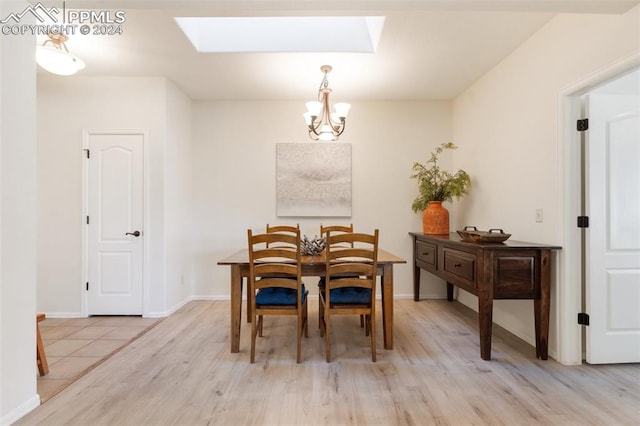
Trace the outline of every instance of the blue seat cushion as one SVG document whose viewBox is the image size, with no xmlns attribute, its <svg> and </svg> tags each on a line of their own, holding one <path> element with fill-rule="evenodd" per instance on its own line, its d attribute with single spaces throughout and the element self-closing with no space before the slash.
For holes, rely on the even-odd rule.
<svg viewBox="0 0 640 426">
<path fill-rule="evenodd" d="M 293 289 L 278 287 L 268 288 L 260 289 L 256 295 L 256 305 L 296 305 L 297 301 L 297 290 Z M 303 291 L 302 303 L 304 303 L 306 296 L 305 284 L 302 284 L 302 293 Z"/>
<path fill-rule="evenodd" d="M 345 287 L 330 290 L 330 298 L 331 304 L 370 304 L 371 300 L 371 289 L 356 287 Z"/>
</svg>

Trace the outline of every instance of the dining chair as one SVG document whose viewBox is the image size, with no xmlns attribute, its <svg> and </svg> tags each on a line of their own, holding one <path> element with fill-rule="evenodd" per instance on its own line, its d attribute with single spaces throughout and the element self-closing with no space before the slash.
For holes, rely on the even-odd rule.
<svg viewBox="0 0 640 426">
<path fill-rule="evenodd" d="M 44 346 L 41 335 L 40 330 L 39 323 L 47 318 L 45 313 L 37 313 L 36 316 L 36 362 L 40 376 L 43 376 L 49 373 L 49 368 Z"/>
<path fill-rule="evenodd" d="M 335 234 L 339 232 L 342 233 L 350 233 L 354 232 L 353 224 L 352 223 L 348 225 L 326 225 L 320 224 L 320 236 L 323 237 L 329 232 L 331 232 Z"/>
<path fill-rule="evenodd" d="M 286 225 L 276 225 L 272 226 L 266 223 L 266 233 L 286 233 L 290 235 L 296 235 L 297 232 L 299 232 L 299 224 L 296 224 L 296 226 Z M 246 288 L 247 296 L 247 311 L 248 321 L 250 321 L 250 306 L 251 302 L 250 293 L 250 288 L 247 284 L 247 290 Z M 292 249 L 296 249 L 293 245 L 280 242 L 278 245 Z M 267 242 L 265 247 L 269 247 L 269 244 L 274 244 Z"/>
<path fill-rule="evenodd" d="M 331 327 L 331 316 L 338 314 L 351 314 L 364 316 L 366 333 L 371 335 L 371 349 L 372 361 L 376 362 L 375 304 L 379 230 L 376 229 L 373 234 L 357 233 L 344 233 L 335 235 L 329 231 L 327 238 L 326 255 L 325 290 L 319 293 L 320 305 L 320 334 L 325 337 L 326 358 L 327 362 L 331 361 L 330 339 Z"/>
<path fill-rule="evenodd" d="M 260 234 L 254 235 L 249 228 L 248 233 L 249 273 L 251 331 L 251 345 L 250 362 L 255 363 L 255 356 L 256 336 L 263 336 L 263 315 L 291 315 L 297 317 L 297 363 L 302 362 L 302 334 L 308 337 L 307 297 L 308 293 L 302 280 L 301 272 L 300 233 L 297 229 L 295 235 L 279 232 Z M 283 246 L 291 246 L 296 249 L 291 249 Z"/>
<path fill-rule="evenodd" d="M 296 235 L 300 232 L 298 223 L 296 226 L 286 225 L 280 225 L 270 226 L 268 223 L 266 226 L 266 233 L 285 233 L 291 235 Z M 300 247 L 293 244 L 291 244 L 280 241 L 276 243 L 267 241 L 266 246 L 267 248 L 276 246 L 293 250 L 300 250 Z"/>
<path fill-rule="evenodd" d="M 328 233 L 331 232 L 335 234 L 340 233 L 353 233 L 353 223 L 346 225 L 325 225 L 321 223 L 320 226 L 320 236 L 326 238 Z M 319 293 L 324 292 L 325 282 L 325 277 L 321 275 L 318 284 L 318 289 Z M 321 309 L 319 305 L 318 316 L 319 319 L 318 326 L 320 328 Z M 365 326 L 364 325 L 364 319 L 365 318 L 361 317 L 361 327 Z M 354 245 L 347 244 L 349 247 Z M 344 246 L 345 244 L 340 244 Z"/>
<path fill-rule="evenodd" d="M 294 225 L 296 226 L 288 225 L 276 225 L 272 226 L 268 224 L 266 226 L 266 233 L 287 233 L 295 236 L 296 232 L 299 232 L 299 224 Z"/>
</svg>

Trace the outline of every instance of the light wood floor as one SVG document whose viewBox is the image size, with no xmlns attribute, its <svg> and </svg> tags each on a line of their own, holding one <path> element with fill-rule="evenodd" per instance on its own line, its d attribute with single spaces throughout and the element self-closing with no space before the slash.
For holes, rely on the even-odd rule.
<svg viewBox="0 0 640 426">
<path fill-rule="evenodd" d="M 37 380 L 37 391 L 43 403 L 72 383 L 79 377 L 102 362 L 123 347 L 161 321 L 161 318 L 143 318 L 139 316 L 94 316 L 86 318 L 48 318 L 38 323 L 42 337 L 49 368 L 49 372 L 44 376 L 39 376 Z"/>
<path fill-rule="evenodd" d="M 231 354 L 229 350 L 229 302 L 192 302 L 19 421 L 17 425 L 302 425 L 634 425 L 640 424 L 640 365 L 592 366 L 563 366 L 552 360 L 542 361 L 535 358 L 534 348 L 494 326 L 492 361 L 480 360 L 476 315 L 461 304 L 429 300 L 419 301 L 403 300 L 395 302 L 395 349 L 390 351 L 382 349 L 380 332 L 377 364 L 370 361 L 369 342 L 355 317 L 337 317 L 332 330 L 334 362 L 327 364 L 324 359 L 324 343 L 317 331 L 317 301 L 310 302 L 310 337 L 303 341 L 303 364 L 295 363 L 295 329 L 293 318 L 267 318 L 265 325 L 265 337 L 259 338 L 255 364 L 249 364 L 249 325 L 242 323 L 241 353 Z"/>
</svg>

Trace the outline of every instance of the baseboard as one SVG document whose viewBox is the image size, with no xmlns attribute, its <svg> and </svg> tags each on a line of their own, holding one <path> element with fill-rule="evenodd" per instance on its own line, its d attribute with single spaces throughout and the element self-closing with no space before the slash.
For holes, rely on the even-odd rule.
<svg viewBox="0 0 640 426">
<path fill-rule="evenodd" d="M 168 310 L 164 316 L 165 317 L 170 316 L 181 308 L 188 303 L 194 299 L 192 297 L 188 297 L 174 306 Z"/>
<path fill-rule="evenodd" d="M 428 294 L 421 293 L 419 296 L 419 300 L 446 300 L 446 296 L 441 293 L 426 293 Z M 409 294 L 402 294 L 398 295 L 398 294 L 394 295 L 394 300 L 405 300 L 409 299 L 413 301 L 414 297 L 413 293 Z"/>
<path fill-rule="evenodd" d="M 212 296 L 195 295 L 186 298 L 172 307 L 165 311 L 152 311 L 147 313 L 144 317 L 153 318 L 164 318 L 169 316 L 176 312 L 181 308 L 187 304 L 192 301 L 205 300 L 219 301 L 230 300 L 230 296 Z"/>
<path fill-rule="evenodd" d="M 154 311 L 148 312 L 142 316 L 149 318 L 164 318 L 174 313 L 189 302 L 198 300 L 203 301 L 230 301 L 230 295 L 194 295 L 185 299 L 166 311 Z M 47 318 L 84 318 L 87 316 L 79 312 L 46 312 Z M 446 298 L 441 294 L 437 294 L 421 294 L 420 299 L 442 299 Z M 413 293 L 409 294 L 394 294 L 394 300 L 408 300 L 413 299 Z M 319 295 L 310 293 L 309 298 L 311 300 L 317 300 Z M 381 294 L 377 294 L 377 299 L 381 298 Z M 243 295 L 243 300 L 247 300 L 244 294 Z"/>
<path fill-rule="evenodd" d="M 85 315 L 81 312 L 52 312 L 44 311 L 46 313 L 46 317 L 49 318 L 84 318 L 88 316 L 86 315 Z"/>
<path fill-rule="evenodd" d="M 5 415 L 0 418 L 0 426 L 7 426 L 12 424 L 20 419 L 35 409 L 41 404 L 39 395 L 35 393 L 35 395 Z"/>
<path fill-rule="evenodd" d="M 494 305 L 493 320 L 493 324 L 497 325 L 530 345 L 534 348 L 536 347 L 535 336 L 528 328 L 515 326 L 512 324 L 504 322 L 504 319 L 500 319 L 496 320 L 495 307 Z M 457 301 L 478 314 L 477 296 L 471 294 L 463 291 L 458 294 Z M 548 344 L 548 356 L 551 358 L 556 359 L 557 355 L 557 351 L 554 345 Z M 531 313 L 533 316 L 533 308 L 531 308 Z"/>
<path fill-rule="evenodd" d="M 198 295 L 190 297 L 190 300 L 213 301 L 229 301 L 231 296 L 223 295 L 218 295 L 214 296 L 210 295 Z M 422 299 L 427 299 L 442 300 L 447 298 L 441 294 L 437 294 L 421 294 L 420 297 Z M 413 300 L 413 293 L 409 294 L 394 294 L 393 300 Z M 316 294 L 309 294 L 309 300 L 318 300 L 318 295 Z M 381 295 L 377 293 L 377 299 L 381 299 Z M 247 300 L 244 294 L 243 295 L 243 300 Z"/>
<path fill-rule="evenodd" d="M 200 300 L 205 301 L 203 300 L 214 301 L 226 301 L 230 300 L 230 296 L 228 295 L 193 295 L 192 297 L 191 295 L 191 300 Z"/>
</svg>

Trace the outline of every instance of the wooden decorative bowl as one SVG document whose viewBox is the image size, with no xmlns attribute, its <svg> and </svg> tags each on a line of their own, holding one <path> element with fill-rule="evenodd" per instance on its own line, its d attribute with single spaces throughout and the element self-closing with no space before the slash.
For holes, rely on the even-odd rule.
<svg viewBox="0 0 640 426">
<path fill-rule="evenodd" d="M 457 233 L 464 241 L 478 243 L 501 243 L 505 241 L 510 238 L 511 234 L 504 233 L 502 229 L 494 228 L 488 230 L 490 231 L 478 231 L 475 226 L 465 226 L 464 230 L 458 230 Z"/>
</svg>

